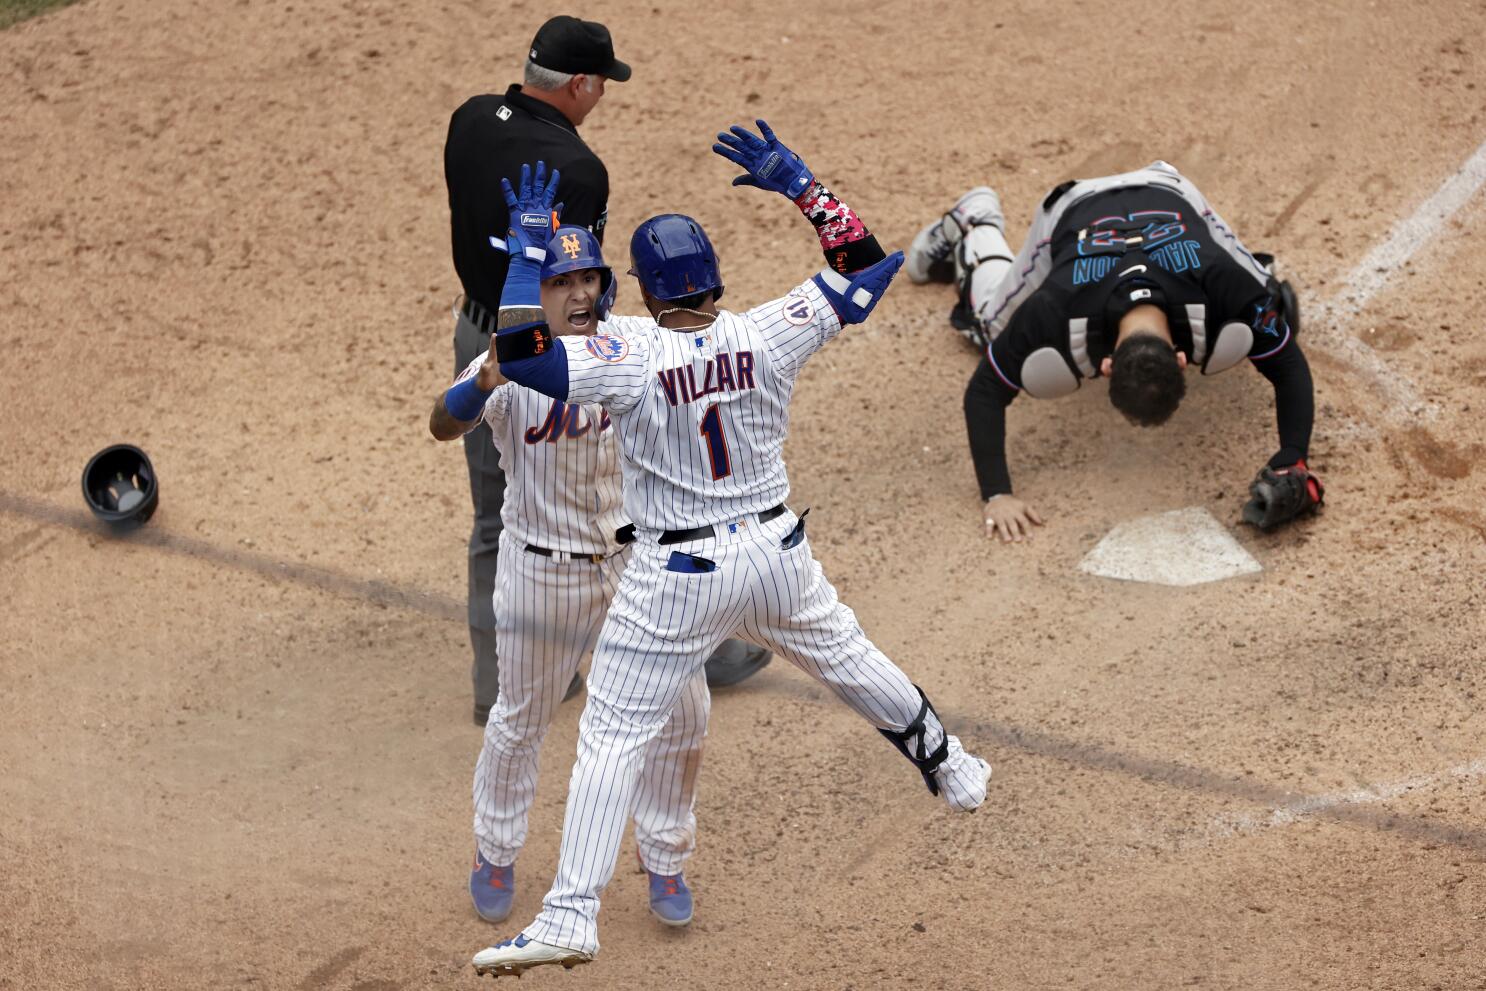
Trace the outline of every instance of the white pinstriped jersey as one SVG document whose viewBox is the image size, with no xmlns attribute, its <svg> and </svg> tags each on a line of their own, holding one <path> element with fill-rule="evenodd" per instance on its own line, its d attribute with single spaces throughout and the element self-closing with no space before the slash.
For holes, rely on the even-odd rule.
<svg viewBox="0 0 1486 991">
<path fill-rule="evenodd" d="M 722 311 L 710 326 L 689 332 L 662 328 L 650 317 L 612 317 L 600 326 L 601 337 L 559 337 L 567 353 L 570 402 L 601 404 L 613 414 L 624 465 L 624 502 L 627 515 L 641 528 L 655 530 L 681 529 L 735 520 L 785 502 L 790 488 L 781 450 L 788 426 L 788 407 L 797 374 L 807 359 L 841 331 L 841 323 L 824 295 L 812 281 L 806 281 L 785 296 L 741 313 Z"/>
<path fill-rule="evenodd" d="M 521 543 L 573 553 L 610 553 L 618 548 L 614 531 L 625 523 L 618 452 L 609 414 L 597 405 L 584 406 L 558 401 L 509 381 L 496 388 L 485 404 L 483 419 L 490 426 L 507 482 L 501 515 L 505 530 Z M 487 356 L 482 352 L 460 375 L 456 382 L 475 374 Z"/>
</svg>

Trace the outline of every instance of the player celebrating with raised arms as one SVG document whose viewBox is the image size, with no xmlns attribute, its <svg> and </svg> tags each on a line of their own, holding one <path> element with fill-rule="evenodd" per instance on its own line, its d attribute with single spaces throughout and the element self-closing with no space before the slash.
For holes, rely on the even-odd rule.
<svg viewBox="0 0 1486 991">
<path fill-rule="evenodd" d="M 509 915 L 515 892 L 514 864 L 526 838 L 529 808 L 534 800 L 541 743 L 584 654 L 590 652 L 627 562 L 619 458 L 609 417 L 601 408 L 558 401 L 503 378 L 493 352 L 478 355 L 434 406 L 429 429 L 438 440 L 457 440 L 482 421 L 489 424 L 507 482 L 493 594 L 500 688 L 486 725 L 473 783 L 476 853 L 468 887 L 478 915 L 497 923 Z M 651 910 L 667 925 L 680 926 L 691 922 L 691 900 L 680 871 L 695 842 L 694 795 L 710 701 L 705 675 L 698 673 L 679 688 L 678 703 L 646 751 L 634 816 L 641 859 L 651 877 Z M 580 341 L 593 334 L 613 301 L 617 284 L 593 232 L 567 225 L 551 236 L 540 271 L 540 293 L 552 332 Z"/>
<path fill-rule="evenodd" d="M 558 873 L 537 919 L 518 936 L 474 956 L 477 973 L 508 974 L 545 964 L 577 965 L 596 954 L 599 896 L 612 875 L 649 741 L 660 733 L 712 647 L 734 632 L 791 660 L 877 728 L 918 768 L 930 791 L 958 810 L 975 810 L 985 798 L 991 768 L 948 734 L 922 691 L 868 640 L 811 553 L 802 520 L 784 505 L 790 488 L 782 457 L 791 393 L 802 365 L 846 325 L 865 321 L 904 260 L 901 252 L 886 257 L 853 211 L 833 196 L 760 120 L 762 138 L 736 126 L 713 149 L 747 171 L 733 181 L 785 194 L 813 221 L 830 266 L 783 297 L 739 313 L 717 309 L 723 288 L 713 247 L 695 220 L 671 213 L 640 224 L 631 241 L 631 258 L 650 317 L 610 317 L 596 338 L 555 338 L 538 302 L 543 221 L 557 197 L 539 162 L 534 176 L 524 167 L 518 191 L 508 188 L 512 264 L 502 301 L 495 351 L 505 376 L 566 402 L 599 403 L 612 415 L 624 464 L 624 499 L 637 536 L 629 567 L 598 638 L 566 809 Z"/>
</svg>

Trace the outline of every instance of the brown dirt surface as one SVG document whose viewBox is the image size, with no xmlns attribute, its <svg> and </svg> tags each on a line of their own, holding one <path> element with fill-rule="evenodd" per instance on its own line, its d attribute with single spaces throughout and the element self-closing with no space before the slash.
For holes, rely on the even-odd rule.
<svg viewBox="0 0 1486 991">
<path fill-rule="evenodd" d="M 480 923 L 468 905 L 469 779 L 475 755 L 462 598 L 469 509 L 461 454 L 427 437 L 426 412 L 451 371 L 449 302 L 455 295 L 440 156 L 449 113 L 468 95 L 503 90 L 545 9 L 517 0 L 88 1 L 0 32 L 0 364 L 4 469 L 0 497 L 0 988 L 474 988 L 469 955 L 508 933 Z M 673 934 L 647 917 L 642 878 L 622 868 L 605 896 L 602 955 L 590 967 L 526 976 L 530 988 L 1486 988 L 1486 718 L 1486 428 L 1486 197 L 1478 193 L 1357 315 L 1305 327 L 1319 400 L 1313 462 L 1330 486 L 1325 514 L 1266 537 L 1236 525 L 1245 485 L 1273 446 L 1271 390 L 1247 369 L 1198 384 L 1167 428 L 1139 433 L 1116 420 L 1098 387 L 1057 403 L 1015 403 L 1009 440 L 1019 491 L 1050 518 L 1032 545 L 1007 548 L 982 538 L 962 423 L 961 390 L 977 359 L 946 328 L 947 290 L 898 284 L 871 321 L 822 352 L 801 378 L 788 453 L 798 505 L 811 505 L 815 549 L 870 634 L 938 700 L 948 722 L 998 767 L 988 804 L 974 817 L 951 817 L 876 733 L 782 662 L 716 699 L 699 805 L 698 922 Z M 763 115 L 894 247 L 979 181 L 1000 189 L 1014 241 L 1053 182 L 1169 159 L 1191 176 L 1255 249 L 1274 251 L 1311 309 L 1486 140 L 1486 4 L 1078 4 L 614 3 L 582 11 L 609 23 L 635 78 L 612 88 L 583 131 L 612 172 L 612 241 L 661 208 L 691 211 L 712 231 L 737 305 L 774 296 L 820 263 L 805 223 L 778 199 L 728 185 L 731 170 L 707 150 L 718 127 Z M 1194 505 L 1210 508 L 1265 566 L 1262 575 L 1179 591 L 1094 579 L 1073 567 L 1111 525 L 1136 515 Z M 144 446 L 162 477 L 160 511 L 133 540 L 101 534 L 83 509 L 77 477 L 92 452 L 118 440 Z M 512 929 L 533 915 L 553 864 L 579 707 L 566 706 L 551 734 Z M 1414 412 L 1393 404 L 1343 341 L 1358 341 L 1428 406 Z"/>
</svg>

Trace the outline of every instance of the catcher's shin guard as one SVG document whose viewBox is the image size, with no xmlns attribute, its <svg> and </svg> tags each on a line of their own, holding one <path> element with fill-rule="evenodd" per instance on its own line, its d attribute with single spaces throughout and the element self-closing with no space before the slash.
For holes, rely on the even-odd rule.
<svg viewBox="0 0 1486 991">
<path fill-rule="evenodd" d="M 911 762 L 918 768 L 931 794 L 937 796 L 941 790 L 933 775 L 948 755 L 949 736 L 940 725 L 941 740 L 931 754 L 927 746 L 927 716 L 933 714 L 938 723 L 937 713 L 921 689 L 915 685 L 922 702 L 920 709 L 912 722 L 901 732 L 879 728 L 879 732 L 890 741 Z"/>
<path fill-rule="evenodd" d="M 988 223 L 970 226 L 955 251 L 956 281 L 960 296 L 950 322 L 964 332 L 961 322 L 974 322 L 977 336 L 970 339 L 979 347 L 984 347 L 987 342 L 980 326 L 982 319 L 981 311 L 993 300 L 1002 282 L 1009 274 L 1015 260 L 1001 227 Z"/>
</svg>

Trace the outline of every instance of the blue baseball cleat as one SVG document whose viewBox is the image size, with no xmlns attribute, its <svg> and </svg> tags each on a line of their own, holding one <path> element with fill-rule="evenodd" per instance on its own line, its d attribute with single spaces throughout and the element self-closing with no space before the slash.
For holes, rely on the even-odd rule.
<svg viewBox="0 0 1486 991">
<path fill-rule="evenodd" d="M 494 923 L 502 921 L 510 914 L 514 898 L 514 865 L 496 866 L 487 862 L 477 850 L 470 877 L 469 888 L 475 909 L 483 920 Z"/>
<path fill-rule="evenodd" d="M 693 917 L 693 899 L 682 874 L 662 875 L 647 870 L 649 881 L 650 905 L 653 915 L 663 924 L 673 927 L 683 927 L 689 925 Z"/>
</svg>

